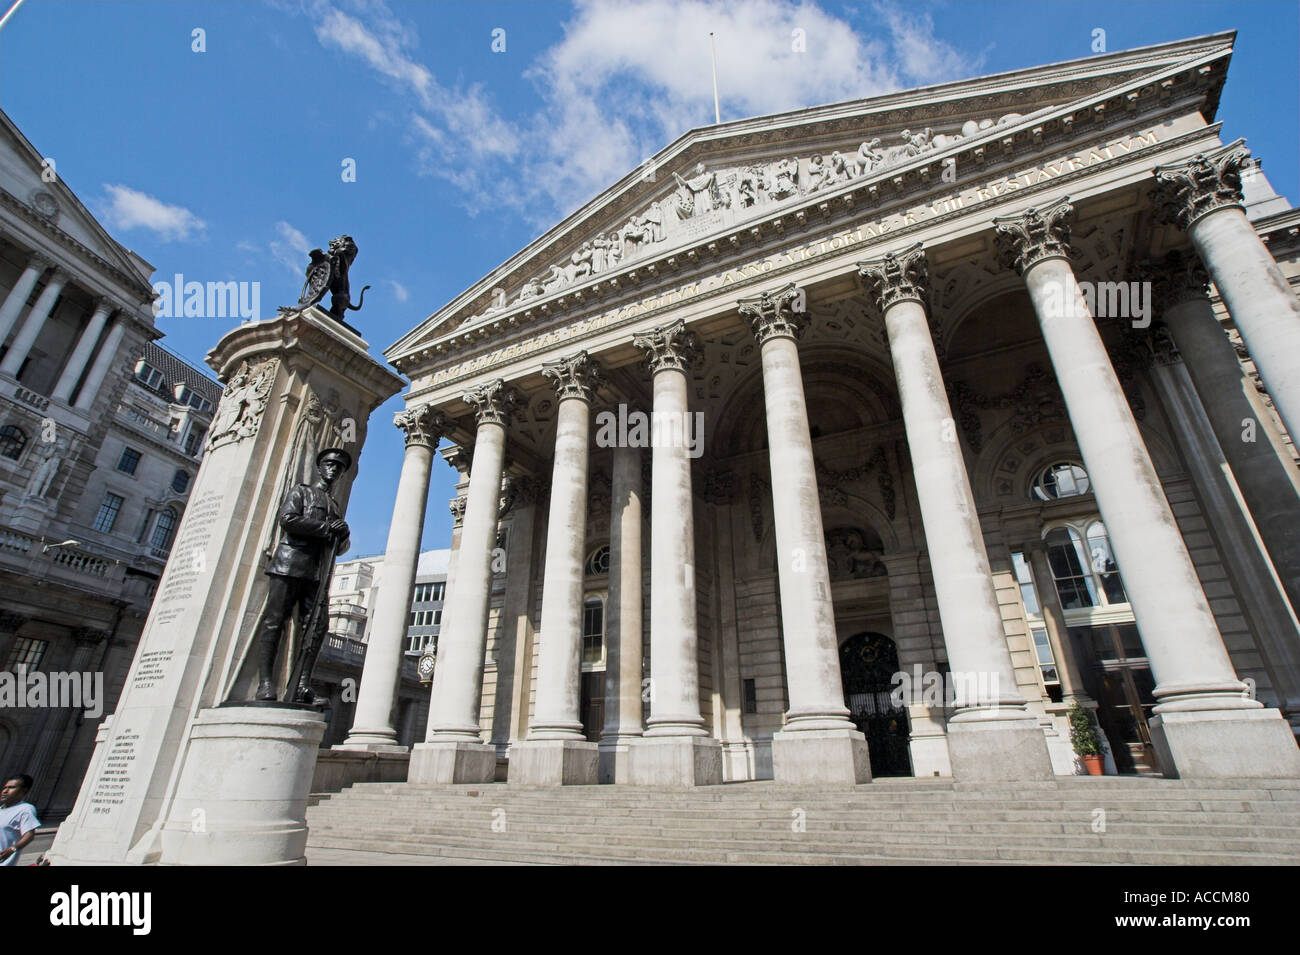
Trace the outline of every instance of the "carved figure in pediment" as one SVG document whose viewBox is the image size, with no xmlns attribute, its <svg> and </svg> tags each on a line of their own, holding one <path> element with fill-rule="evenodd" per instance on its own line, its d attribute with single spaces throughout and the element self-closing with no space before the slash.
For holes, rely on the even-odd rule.
<svg viewBox="0 0 1300 955">
<path fill-rule="evenodd" d="M 548 292 L 553 291 L 568 284 L 570 280 L 568 272 L 560 266 L 553 265 L 548 267 L 548 272 L 546 276 L 542 281 L 544 291 Z"/>
<path fill-rule="evenodd" d="M 653 241 L 654 227 L 644 216 L 634 216 L 623 228 L 621 232 L 622 246 L 622 257 L 631 258 L 634 252 L 639 252 Z"/>
<path fill-rule="evenodd" d="M 884 163 L 885 153 L 882 147 L 882 141 L 878 136 L 867 142 L 863 142 L 860 146 L 857 153 L 857 161 L 860 171 L 864 174 L 870 172 Z"/>
<path fill-rule="evenodd" d="M 534 277 L 526 281 L 521 288 L 518 298 L 518 302 L 524 302 L 541 295 L 544 291 L 542 281 L 540 277 Z"/>
<path fill-rule="evenodd" d="M 787 198 L 797 193 L 799 186 L 799 168 L 797 159 L 783 159 L 773 167 L 768 192 L 771 197 L 779 200 Z"/>
<path fill-rule="evenodd" d="M 809 158 L 805 181 L 805 189 L 807 193 L 815 192 L 825 184 L 828 171 L 827 164 L 822 156 L 814 155 Z"/>
<path fill-rule="evenodd" d="M 609 252 L 611 245 L 611 240 L 602 234 L 597 236 L 590 242 L 591 252 L 591 270 L 593 274 L 601 273 L 608 268 L 609 260 Z"/>
<path fill-rule="evenodd" d="M 678 184 L 676 195 L 677 203 L 676 210 L 680 219 L 687 219 L 712 212 L 719 205 L 716 187 L 716 173 L 706 171 L 702 163 L 698 163 L 691 179 L 685 179 L 674 171 L 673 175 Z"/>
<path fill-rule="evenodd" d="M 593 268 L 593 251 L 591 242 L 585 242 L 571 255 L 571 266 L 569 273 L 572 280 L 579 280 L 592 274 Z"/>
<path fill-rule="evenodd" d="M 623 241 L 618 232 L 610 232 L 607 238 L 609 245 L 607 251 L 608 268 L 615 268 L 624 255 Z"/>
<path fill-rule="evenodd" d="M 932 130 L 927 128 L 922 131 L 914 134 L 909 130 L 903 130 L 900 136 L 904 141 L 903 154 L 908 157 L 916 156 L 934 147 Z"/>
<path fill-rule="evenodd" d="M 846 156 L 838 151 L 834 151 L 830 158 L 830 180 L 834 183 L 840 183 L 857 177 L 859 173 L 858 163 L 851 158 Z"/>
<path fill-rule="evenodd" d="M 752 207 L 758 204 L 760 193 L 764 186 L 763 178 L 761 169 L 752 167 L 743 171 L 736 177 L 734 205 L 744 208 Z"/>
<path fill-rule="evenodd" d="M 506 293 L 504 289 L 498 287 L 493 289 L 491 293 L 491 304 L 488 310 L 490 312 L 500 311 L 506 307 Z"/>
<path fill-rule="evenodd" d="M 650 210 L 643 216 L 651 231 L 651 242 L 659 242 L 664 239 L 663 220 L 663 215 L 660 203 L 657 201 L 652 204 Z"/>
</svg>

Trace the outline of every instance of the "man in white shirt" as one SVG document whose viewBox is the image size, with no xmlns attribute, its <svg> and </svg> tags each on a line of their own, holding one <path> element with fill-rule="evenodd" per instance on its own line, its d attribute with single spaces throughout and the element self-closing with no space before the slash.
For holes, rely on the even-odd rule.
<svg viewBox="0 0 1300 955">
<path fill-rule="evenodd" d="M 20 775 L 6 780 L 0 790 L 0 866 L 16 866 L 20 851 L 32 841 L 40 825 L 34 806 L 22 801 L 33 785 L 32 777 L 25 775 Z"/>
</svg>

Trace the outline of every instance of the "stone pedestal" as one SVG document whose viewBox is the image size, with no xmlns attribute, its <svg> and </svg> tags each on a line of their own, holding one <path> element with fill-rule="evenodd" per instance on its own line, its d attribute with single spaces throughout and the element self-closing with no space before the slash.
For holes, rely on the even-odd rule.
<svg viewBox="0 0 1300 955">
<path fill-rule="evenodd" d="M 598 743 L 565 739 L 540 739 L 516 742 L 511 748 L 508 780 L 511 784 L 543 786 L 576 785 L 595 785 L 598 781 Z"/>
<path fill-rule="evenodd" d="M 402 380 L 368 354 L 369 346 L 361 337 L 314 308 L 242 325 L 225 335 L 207 358 L 227 389 L 213 417 L 203 460 L 108 732 L 99 744 L 71 815 L 62 826 L 48 855 L 55 864 L 110 864 L 159 862 L 163 824 L 170 816 L 188 753 L 209 746 L 206 711 L 225 702 L 250 699 L 257 681 L 253 632 L 267 593 L 264 555 L 278 540 L 277 513 L 289 488 L 312 477 L 316 452 L 331 445 L 349 450 L 358 466 L 338 480 L 333 493 L 343 509 L 364 459 L 360 456 L 370 412 L 402 387 Z"/>
<path fill-rule="evenodd" d="M 417 743 L 411 750 L 408 778 L 410 783 L 433 784 L 486 783 L 495 780 L 497 760 L 495 747 L 486 744 L 454 740 Z"/>
<path fill-rule="evenodd" d="M 797 785 L 853 785 L 870 782 L 872 778 L 867 745 L 864 734 L 855 730 L 803 730 L 794 732 L 780 731 L 772 736 L 772 754 L 774 778 L 782 783 Z"/>
<path fill-rule="evenodd" d="M 720 784 L 722 780 L 722 747 L 719 741 L 705 736 L 645 736 L 629 744 L 629 781 L 636 785 L 678 788 Z"/>
<path fill-rule="evenodd" d="M 162 865 L 306 865 L 305 852 L 308 832 L 305 816 L 319 744 L 326 728 L 323 714 L 295 706 L 224 706 L 200 711 L 191 732 L 189 750 L 162 837 Z"/>
<path fill-rule="evenodd" d="M 1007 719 L 983 718 L 966 722 L 950 721 L 948 728 L 948 750 L 954 778 L 962 782 L 999 781 L 1021 781 L 1053 778 L 1054 773 L 1042 731 L 1035 720 L 1026 720 L 1018 710 Z"/>
<path fill-rule="evenodd" d="M 1149 723 L 1153 745 L 1166 776 L 1194 778 L 1300 778 L 1300 752 L 1289 726 L 1277 709 L 1261 709 L 1201 710 L 1164 712 L 1152 717 Z"/>
</svg>

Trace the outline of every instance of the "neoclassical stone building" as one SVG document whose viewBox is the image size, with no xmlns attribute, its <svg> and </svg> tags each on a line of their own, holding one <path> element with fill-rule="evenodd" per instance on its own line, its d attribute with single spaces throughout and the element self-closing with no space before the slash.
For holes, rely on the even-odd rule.
<svg viewBox="0 0 1300 955">
<path fill-rule="evenodd" d="M 1300 606 L 1300 477 L 1286 431 L 1300 426 L 1300 311 L 1295 294 L 1300 213 L 1275 196 L 1243 143 L 1223 143 L 1215 115 L 1235 38 L 1224 34 L 690 131 L 431 316 L 385 353 L 412 382 L 397 423 L 408 440 L 350 746 L 389 747 L 396 739 L 390 719 L 435 448 L 460 472 L 451 568 L 425 741 L 411 750 L 411 780 L 431 782 L 593 783 L 692 785 L 765 777 L 799 783 L 853 783 L 883 774 L 1021 779 L 1076 772 L 1064 713 L 1075 700 L 1094 710 L 1109 743 L 1109 770 L 1209 777 L 1300 775 L 1300 639 L 1292 606 Z"/>
</svg>

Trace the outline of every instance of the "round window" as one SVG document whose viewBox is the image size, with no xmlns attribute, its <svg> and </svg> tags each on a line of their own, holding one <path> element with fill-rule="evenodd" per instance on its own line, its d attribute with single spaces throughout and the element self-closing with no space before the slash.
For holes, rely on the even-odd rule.
<svg viewBox="0 0 1300 955">
<path fill-rule="evenodd" d="M 1033 485 L 1032 496 L 1039 500 L 1048 501 L 1082 495 L 1090 493 L 1091 487 L 1087 472 L 1080 465 L 1068 462 L 1059 462 L 1051 465 L 1040 472 Z"/>
</svg>

